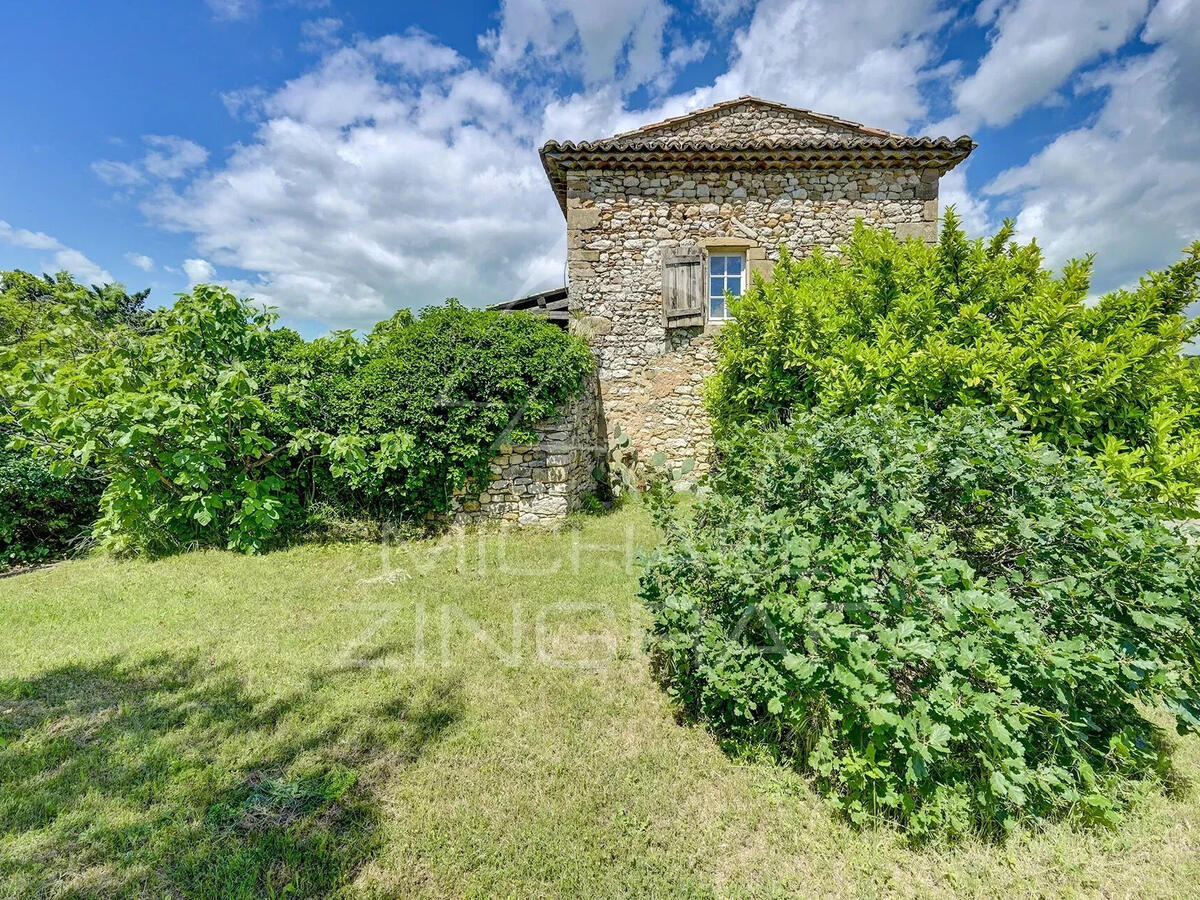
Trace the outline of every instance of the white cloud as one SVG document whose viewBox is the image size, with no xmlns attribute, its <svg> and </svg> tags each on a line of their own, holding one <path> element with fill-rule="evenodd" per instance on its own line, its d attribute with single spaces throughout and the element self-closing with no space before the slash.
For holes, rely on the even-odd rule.
<svg viewBox="0 0 1200 900">
<path fill-rule="evenodd" d="M 974 237 L 986 235 L 994 229 L 986 202 L 969 191 L 966 177 L 970 166 L 969 162 L 956 168 L 942 177 L 939 187 L 939 207 L 943 211 L 952 205 L 962 221 L 962 225 L 969 236 Z"/>
<path fill-rule="evenodd" d="M 664 30 L 672 14 L 671 8 L 660 0 L 503 0 L 500 27 L 481 37 L 479 46 L 489 53 L 496 71 L 510 74 L 535 62 L 581 77 L 591 86 L 615 80 L 634 86 L 647 83 L 657 78 L 666 67 Z"/>
<path fill-rule="evenodd" d="M 723 26 L 752 7 L 755 0 L 699 0 L 699 8 L 702 13 L 712 19 L 716 25 Z"/>
<path fill-rule="evenodd" d="M 253 17 L 257 14 L 259 6 L 258 0 L 206 0 L 216 19 L 235 21 L 242 21 Z"/>
<path fill-rule="evenodd" d="M 301 49 L 313 52 L 319 52 L 338 43 L 338 33 L 341 29 L 343 24 L 342 20 L 332 17 L 325 17 L 320 19 L 311 20 L 301 23 L 300 30 L 304 40 L 301 44 Z"/>
<path fill-rule="evenodd" d="M 220 98 L 230 115 L 236 118 L 245 118 L 252 121 L 262 115 L 262 105 L 268 95 L 266 91 L 260 87 L 254 86 L 221 93 Z"/>
<path fill-rule="evenodd" d="M 92 163 L 91 168 L 98 177 L 107 184 L 118 187 L 127 187 L 142 181 L 144 175 L 138 166 L 124 162 L 109 160 L 100 160 Z"/>
<path fill-rule="evenodd" d="M 216 275 L 215 267 L 206 260 L 197 258 L 190 258 L 183 261 L 182 268 L 189 281 L 189 286 L 212 281 Z"/>
<path fill-rule="evenodd" d="M 614 85 L 604 85 L 574 96 L 552 100 L 546 106 L 542 135 L 575 139 L 596 138 L 746 94 L 784 102 L 899 131 L 908 131 L 927 118 L 928 109 L 921 88 L 926 82 L 944 77 L 945 71 L 934 66 L 939 52 L 936 37 L 950 16 L 938 0 L 860 0 L 851 4 L 814 0 L 764 0 L 757 5 L 748 24 L 734 34 L 731 65 L 710 85 L 664 98 L 652 109 L 633 112 L 626 107 L 624 92 Z"/>
<path fill-rule="evenodd" d="M 935 39 L 949 15 L 937 0 L 861 0 L 841 3 L 816 0 L 764 0 L 756 7 L 750 25 L 735 36 L 736 55 L 728 72 L 717 79 L 712 87 L 695 92 L 691 98 L 698 106 L 748 93 L 862 121 L 870 125 L 905 131 L 926 118 L 927 108 L 921 90 L 922 84 L 936 75 L 932 68 L 939 51 Z"/>
<path fill-rule="evenodd" d="M 26 249 L 37 250 L 56 250 L 62 247 L 58 240 L 44 233 L 15 228 L 5 221 L 0 220 L 0 240 L 11 245 Z"/>
<path fill-rule="evenodd" d="M 142 139 L 149 149 L 141 159 L 134 162 L 99 160 L 91 164 L 92 171 L 104 182 L 115 187 L 129 187 L 144 182 L 149 178 L 160 179 L 178 179 L 203 166 L 208 158 L 208 151 L 200 145 L 190 140 L 175 135 L 145 135 Z"/>
<path fill-rule="evenodd" d="M 983 123 L 995 126 L 1006 125 L 1031 106 L 1048 101 L 1079 67 L 1115 51 L 1127 42 L 1145 16 L 1150 0 L 1086 0 L 1077 3 L 1066 0 L 1012 0 L 1003 4 L 991 3 L 980 7 L 976 17 L 982 25 L 994 23 L 989 48 L 973 74 L 958 83 L 953 90 L 957 114 L 937 130 L 952 132 L 971 131 Z"/>
<path fill-rule="evenodd" d="M 430 36 L 422 32 L 412 30 L 402 35 L 387 35 L 364 45 L 366 52 L 377 54 L 382 63 L 398 66 L 407 75 L 426 76 L 448 72 L 463 66 L 466 62 L 456 51 L 438 43 Z"/>
<path fill-rule="evenodd" d="M 1036 236 L 1051 263 L 1059 264 L 1086 251 L 1097 252 L 1095 289 L 1103 290 L 1135 281 L 1139 273 L 1171 263 L 1185 244 L 1200 237 L 1200 166 L 1195 153 L 1200 141 L 1200 6 L 1185 0 L 1160 0 L 1148 19 L 1141 39 L 1156 46 L 1153 52 L 1104 67 L 1084 80 L 1083 89 L 1109 92 L 1095 123 L 1060 135 L 1025 164 L 1000 174 L 986 189 L 988 194 L 1019 200 L 1018 229 L 1026 236 Z"/>
<path fill-rule="evenodd" d="M 147 135 L 143 140 L 152 148 L 142 160 L 142 166 L 146 172 L 156 177 L 169 179 L 180 178 L 192 170 L 204 165 L 208 157 L 208 151 L 197 143 L 177 136 Z"/>
<path fill-rule="evenodd" d="M 44 233 L 15 228 L 5 221 L 0 220 L 0 241 L 23 249 L 53 252 L 52 260 L 42 264 L 41 268 L 45 271 L 57 271 L 66 270 L 83 282 L 97 284 L 114 282 L 112 275 L 89 259 L 86 255 L 76 249 L 68 247 L 55 238 Z"/>
<path fill-rule="evenodd" d="M 148 272 L 153 270 L 154 266 L 154 262 L 152 258 L 146 255 L 132 252 L 124 254 L 127 262 L 135 267 Z"/>
<path fill-rule="evenodd" d="M 437 74 L 416 85 L 393 77 L 395 45 L 367 42 L 333 52 L 313 71 L 289 83 L 263 102 L 267 114 L 252 142 L 236 149 L 223 169 L 194 179 L 185 189 L 163 193 L 148 200 L 150 213 L 166 226 L 194 233 L 199 253 L 213 262 L 259 273 L 260 280 L 246 289 L 291 315 L 318 319 L 332 325 L 368 325 L 400 307 L 420 307 L 454 295 L 476 304 L 562 283 L 563 224 L 535 151 L 524 111 L 493 78 L 475 69 Z"/>
</svg>

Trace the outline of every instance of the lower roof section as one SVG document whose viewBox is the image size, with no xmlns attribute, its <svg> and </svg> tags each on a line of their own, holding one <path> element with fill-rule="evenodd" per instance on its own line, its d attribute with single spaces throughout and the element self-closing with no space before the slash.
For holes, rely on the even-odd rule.
<svg viewBox="0 0 1200 900">
<path fill-rule="evenodd" d="M 495 304 L 490 305 L 488 309 L 506 312 L 522 311 L 545 318 L 566 329 L 569 319 L 567 293 L 567 287 L 563 286 Z"/>
</svg>

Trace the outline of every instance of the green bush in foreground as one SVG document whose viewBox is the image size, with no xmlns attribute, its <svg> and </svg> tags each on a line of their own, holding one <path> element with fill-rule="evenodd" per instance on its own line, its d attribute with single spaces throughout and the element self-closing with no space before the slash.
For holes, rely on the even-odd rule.
<svg viewBox="0 0 1200 900">
<path fill-rule="evenodd" d="M 39 340 L 40 352 L 19 358 L 0 385 L 21 430 L 11 443 L 15 450 L 34 449 L 61 475 L 93 466 L 108 480 L 95 531 L 110 549 L 167 552 L 216 543 L 247 552 L 265 547 L 300 503 L 290 480 L 289 448 L 270 433 L 269 403 L 248 371 L 247 364 L 265 355 L 271 317 L 223 289 L 201 284 L 171 307 L 154 312 L 145 331 L 125 327 L 97 333 L 86 343 L 76 337 L 89 323 L 79 316 L 68 316 Z"/>
<path fill-rule="evenodd" d="M 1013 243 L 1009 223 L 989 241 L 968 241 L 951 210 L 947 212 L 938 246 L 898 241 L 888 231 L 859 228 L 839 258 L 781 259 L 770 283 L 754 285 L 733 307 L 736 317 L 718 335 L 719 359 L 708 397 L 718 436 L 752 418 L 779 423 L 813 408 L 835 416 L 881 400 L 905 407 L 938 411 L 956 405 L 994 405 L 1061 449 L 1078 449 L 1099 459 L 1109 475 L 1131 491 L 1193 515 L 1200 483 L 1200 373 L 1183 355 L 1200 327 L 1184 310 L 1199 297 L 1200 241 L 1169 269 L 1148 273 L 1134 289 L 1110 292 L 1092 303 L 1089 299 L 1091 258 L 1070 262 L 1058 277 L 1043 268 L 1039 247 Z"/>
<path fill-rule="evenodd" d="M 1188 542 L 1108 486 L 1091 460 L 1028 439 L 989 410 L 956 410 L 930 417 L 878 408 L 827 420 L 804 415 L 789 427 L 735 439 L 709 492 L 685 516 L 664 515 L 665 541 L 649 558 L 640 590 L 653 615 L 652 644 L 671 695 L 726 737 L 767 746 L 816 774 L 832 799 L 857 823 L 876 818 L 897 820 L 916 836 L 998 830 L 1014 822 L 1076 811 L 1088 818 L 1114 823 L 1135 779 L 1162 772 L 1167 762 L 1162 741 L 1143 708 L 1162 704 L 1184 732 L 1200 726 L 1200 569 Z"/>
</svg>

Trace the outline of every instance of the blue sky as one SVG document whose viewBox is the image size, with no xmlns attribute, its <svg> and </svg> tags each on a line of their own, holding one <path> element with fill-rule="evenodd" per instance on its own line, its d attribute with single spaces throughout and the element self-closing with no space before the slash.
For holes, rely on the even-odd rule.
<svg viewBox="0 0 1200 900">
<path fill-rule="evenodd" d="M 1200 0 L 989 0 L 961 5 L 929 0 L 692 0 L 529 0 L 428 4 L 301 0 L 44 0 L 36 4 L 3 0 L 0 109 L 7 139 L 0 143 L 0 268 L 68 269 L 89 280 L 117 279 L 163 303 L 198 280 L 219 280 L 278 306 L 284 320 L 311 335 L 336 327 L 366 327 L 399 307 L 420 307 L 452 295 L 479 304 L 563 283 L 564 225 L 535 153 L 544 140 L 599 137 L 745 93 L 911 133 L 971 133 L 981 145 L 969 162 L 943 181 L 943 203 L 954 202 L 975 233 L 1014 215 L 1023 237 L 1037 237 L 1052 264 L 1094 250 L 1099 291 L 1130 283 L 1148 268 L 1166 266 L 1200 231 Z"/>
</svg>

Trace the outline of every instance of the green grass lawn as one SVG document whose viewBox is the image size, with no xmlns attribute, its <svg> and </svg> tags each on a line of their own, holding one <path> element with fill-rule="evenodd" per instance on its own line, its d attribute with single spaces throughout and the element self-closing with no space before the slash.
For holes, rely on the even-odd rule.
<svg viewBox="0 0 1200 900">
<path fill-rule="evenodd" d="M 704 730 L 677 723 L 643 656 L 633 549 L 654 540 L 643 515 L 634 508 L 554 535 L 523 533 L 393 546 L 309 546 L 256 558 L 206 551 L 155 562 L 77 561 L 0 582 L 0 896 L 252 896 L 517 897 L 877 895 L 1183 895 L 1200 891 L 1200 804 L 1192 787 L 1173 798 L 1151 792 L 1117 833 L 1058 825 L 1004 842 L 911 848 L 889 830 L 855 831 L 829 812 L 803 777 L 775 765 L 731 761 Z M 1200 746 L 1180 741 L 1176 761 L 1185 782 L 1200 774 Z"/>
</svg>

